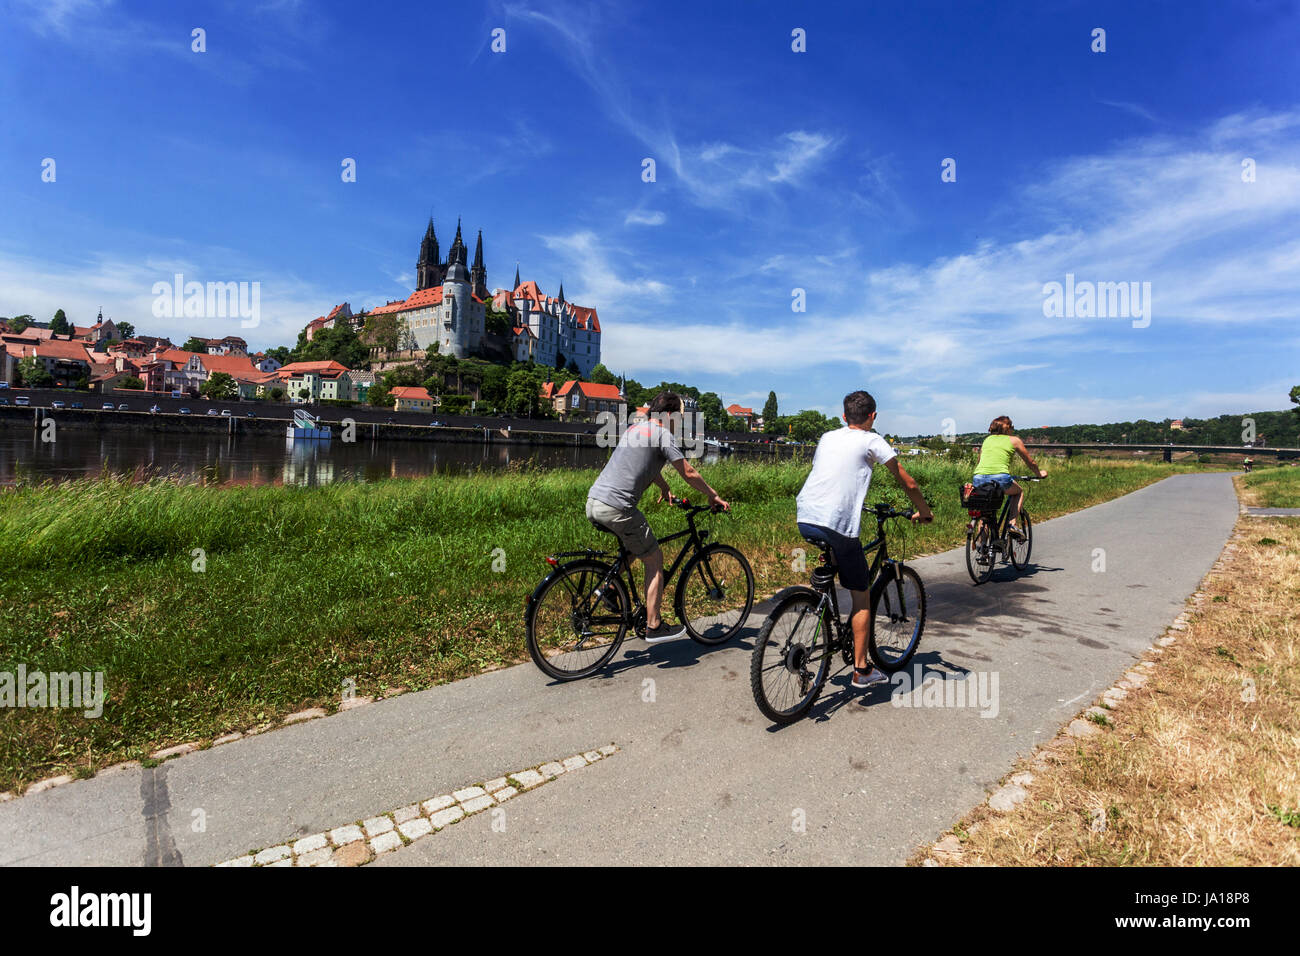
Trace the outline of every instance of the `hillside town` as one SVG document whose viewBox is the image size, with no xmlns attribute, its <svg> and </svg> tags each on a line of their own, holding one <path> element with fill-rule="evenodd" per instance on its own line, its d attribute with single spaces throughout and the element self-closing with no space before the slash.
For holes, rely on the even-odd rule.
<svg viewBox="0 0 1300 956">
<path fill-rule="evenodd" d="M 561 283 L 555 296 L 547 294 L 536 279 L 522 280 L 517 264 L 511 288 L 488 288 L 482 231 L 478 232 L 471 264 L 460 223 L 444 260 L 432 217 L 421 241 L 415 269 L 416 286 L 408 297 L 357 311 L 346 301 L 304 324 L 296 347 L 252 351 L 243 336 L 192 336 L 178 346 L 168 337 L 138 333 L 133 324 L 106 319 L 101 310 L 91 326 L 74 325 L 60 310 L 46 323 L 24 316 L 0 320 L 0 383 L 12 386 L 67 388 L 107 395 L 124 392 L 180 398 L 189 397 L 311 405 L 369 404 L 407 412 L 518 413 L 569 420 L 590 420 L 602 412 L 643 416 L 650 391 L 630 379 L 615 377 L 601 362 L 602 327 L 596 308 L 569 301 Z M 725 408 L 714 394 L 681 385 L 688 414 L 703 410 L 712 428 L 734 431 L 763 431 L 764 416 L 736 402 Z"/>
</svg>

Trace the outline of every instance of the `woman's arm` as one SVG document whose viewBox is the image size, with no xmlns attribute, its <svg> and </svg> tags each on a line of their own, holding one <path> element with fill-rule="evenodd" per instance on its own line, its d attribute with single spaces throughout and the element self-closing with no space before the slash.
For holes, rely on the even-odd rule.
<svg viewBox="0 0 1300 956">
<path fill-rule="evenodd" d="M 1046 477 L 1046 471 L 1041 469 L 1033 460 L 1028 452 L 1026 447 L 1020 438 L 1016 436 L 1011 436 L 1013 448 L 1033 471 L 1040 477 Z"/>
</svg>

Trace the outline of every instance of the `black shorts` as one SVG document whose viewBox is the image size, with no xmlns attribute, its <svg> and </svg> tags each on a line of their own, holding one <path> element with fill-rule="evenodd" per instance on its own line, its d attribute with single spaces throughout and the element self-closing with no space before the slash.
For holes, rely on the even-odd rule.
<svg viewBox="0 0 1300 956">
<path fill-rule="evenodd" d="M 828 545 L 838 568 L 840 583 L 847 589 L 857 591 L 867 591 L 869 587 L 869 571 L 865 555 L 859 538 L 851 538 L 824 527 L 798 522 L 797 527 L 804 538 L 820 545 L 824 543 Z"/>
</svg>

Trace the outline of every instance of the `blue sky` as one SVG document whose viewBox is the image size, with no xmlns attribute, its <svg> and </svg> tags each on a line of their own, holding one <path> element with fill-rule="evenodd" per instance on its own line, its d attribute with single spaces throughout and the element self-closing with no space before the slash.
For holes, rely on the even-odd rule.
<svg viewBox="0 0 1300 956">
<path fill-rule="evenodd" d="M 460 216 L 470 234 L 483 229 L 490 286 L 508 285 L 515 271 L 600 312 L 605 363 L 646 383 L 675 378 L 757 407 L 774 388 L 785 412 L 811 406 L 836 415 L 844 392 L 863 386 L 878 397 L 881 431 L 935 433 L 951 418 L 959 431 L 982 429 L 994 414 L 1010 414 L 1019 427 L 1285 408 L 1300 354 L 1300 8 L 1294 3 L 569 3 L 507 4 L 179 3 L 0 0 L 0 314 L 67 312 L 82 325 L 98 310 L 153 334 L 242 334 L 256 347 L 293 343 L 302 325 L 340 301 L 372 306 L 410 293 L 422 227 L 432 211 L 445 252 Z M 240 330 L 238 319 L 154 319 L 152 285 L 181 271 L 188 280 L 261 282 L 260 325 Z M 1151 323 L 1044 316 L 1042 287 L 1069 274 L 1091 282 L 1151 282 Z M 957 182 L 941 182 L 941 161 L 956 159 Z M 343 158 L 356 159 L 357 182 L 341 182 Z M 57 181 L 41 182 L 43 158 L 56 159 Z M 191 51 L 193 28 L 206 30 L 206 53 Z M 1106 29 L 1106 53 L 1091 52 L 1095 27 Z M 793 29 L 806 30 L 806 53 L 791 50 Z M 493 29 L 505 29 L 505 53 L 490 50 Z M 656 160 L 656 182 L 642 182 L 644 158 Z M 806 312 L 791 311 L 793 289 L 805 290 Z M 1242 159 L 1255 160 L 1255 182 L 1242 182 Z"/>
</svg>

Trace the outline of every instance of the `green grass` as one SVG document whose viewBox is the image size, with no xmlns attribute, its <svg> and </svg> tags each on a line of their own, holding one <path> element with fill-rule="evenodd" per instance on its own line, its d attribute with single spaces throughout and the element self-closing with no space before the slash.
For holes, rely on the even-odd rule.
<svg viewBox="0 0 1300 956">
<path fill-rule="evenodd" d="M 1261 471 L 1253 471 L 1242 479 L 1249 491 L 1253 492 L 1259 507 L 1278 508 L 1300 508 L 1300 467 L 1279 467 Z"/>
<path fill-rule="evenodd" d="M 141 757 L 159 747 L 248 728 L 309 706 L 338 707 L 345 679 L 353 679 L 358 695 L 376 695 L 393 686 L 417 689 L 523 660 L 523 600 L 548 568 L 542 560 L 549 552 L 609 544 L 583 517 L 585 495 L 595 471 L 519 471 L 318 487 L 205 487 L 115 480 L 23 487 L 0 492 L 0 671 L 103 671 L 108 700 L 98 720 L 70 709 L 0 709 L 0 791 L 56 773 Z M 807 575 L 791 571 L 792 548 L 804 546 L 794 527 L 794 498 L 809 468 L 803 463 L 726 462 L 703 469 L 736 513 L 711 519 L 715 537 L 744 549 L 754 567 L 761 597 Z M 1050 461 L 1051 478 L 1030 488 L 1028 505 L 1037 521 L 1108 499 L 1189 467 L 1156 463 L 1105 463 Z M 900 528 L 890 546 L 909 555 L 939 551 L 961 543 L 966 519 L 955 490 L 971 471 L 968 463 L 912 459 L 906 463 L 935 506 L 934 525 Z M 652 526 L 662 533 L 681 527 L 680 514 L 655 504 L 653 490 L 643 501 Z M 878 468 L 871 499 L 906 502 L 889 474 Z M 505 571 L 491 570 L 497 548 L 505 553 Z M 205 570 L 193 571 L 195 549 L 204 552 Z M 674 476 L 675 492 L 689 492 Z"/>
</svg>

